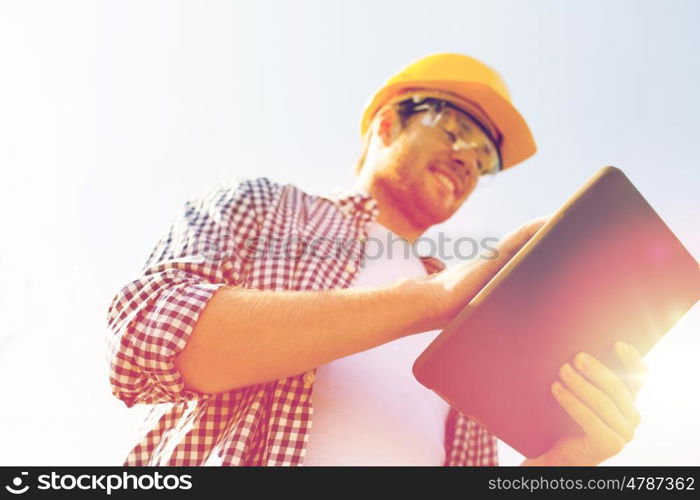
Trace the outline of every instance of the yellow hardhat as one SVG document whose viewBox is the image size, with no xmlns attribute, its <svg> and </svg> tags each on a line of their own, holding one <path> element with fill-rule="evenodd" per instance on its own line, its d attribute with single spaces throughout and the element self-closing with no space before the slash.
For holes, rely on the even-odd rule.
<svg viewBox="0 0 700 500">
<path fill-rule="evenodd" d="M 362 116 L 361 133 L 365 135 L 375 114 L 382 106 L 416 94 L 426 97 L 435 97 L 453 101 L 475 116 L 499 141 L 503 169 L 510 167 L 528 158 L 536 152 L 536 144 L 527 124 L 520 114 L 511 103 L 507 87 L 497 72 L 475 59 L 461 54 L 449 53 L 439 53 L 426 56 L 410 63 L 385 82 L 367 102 Z"/>
</svg>

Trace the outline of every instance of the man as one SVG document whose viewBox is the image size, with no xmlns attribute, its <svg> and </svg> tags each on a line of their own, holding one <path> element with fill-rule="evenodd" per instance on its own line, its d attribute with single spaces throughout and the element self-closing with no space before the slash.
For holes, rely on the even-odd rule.
<svg viewBox="0 0 700 500">
<path fill-rule="evenodd" d="M 492 175 L 531 156 L 536 148 L 526 123 L 511 104 L 504 82 L 490 67 L 460 54 L 435 54 L 411 63 L 380 88 L 367 105 L 362 122 L 364 150 L 358 165 L 356 187 L 334 197 L 312 196 L 291 185 L 280 185 L 263 178 L 222 186 L 191 202 L 151 254 L 140 277 L 124 286 L 110 305 L 111 382 L 114 394 L 128 405 L 153 404 L 142 438 L 126 459 L 127 465 L 317 465 L 356 464 L 497 465 L 496 439 L 469 417 L 461 414 L 413 379 L 409 366 L 430 341 L 545 222 L 536 220 L 504 238 L 492 259 L 445 268 L 435 259 L 383 255 L 365 260 L 367 238 L 403 238 L 409 245 L 430 227 L 451 217 L 474 190 L 481 175 Z M 640 417 L 633 405 L 634 388 L 595 359 L 581 353 L 570 364 L 562 360 L 561 380 L 553 381 L 552 395 L 581 427 L 579 432 L 556 443 L 547 453 L 523 465 L 597 464 L 619 451 L 632 437 Z M 641 355 L 631 346 L 619 344 L 618 355 L 632 374 L 643 374 Z M 286 254 L 290 240 L 300 244 L 301 253 Z M 336 241 L 351 242 L 342 252 L 333 252 Z"/>
</svg>

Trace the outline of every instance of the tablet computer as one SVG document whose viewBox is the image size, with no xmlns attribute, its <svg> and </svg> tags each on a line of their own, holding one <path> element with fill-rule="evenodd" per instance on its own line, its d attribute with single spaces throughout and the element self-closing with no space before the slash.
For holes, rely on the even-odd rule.
<svg viewBox="0 0 700 500">
<path fill-rule="evenodd" d="M 474 419 L 496 436 L 527 457 L 536 457 L 548 450 L 556 440 L 577 429 L 577 425 L 559 405 L 550 392 L 551 383 L 558 378 L 558 368 L 580 351 L 588 352 L 619 373 L 622 367 L 611 348 L 615 340 L 629 342 L 644 355 L 700 297 L 700 272 L 696 261 L 622 172 L 615 167 L 605 167 L 590 179 L 520 250 L 435 339 L 415 361 L 412 369 L 417 380 L 462 412 Z"/>
</svg>

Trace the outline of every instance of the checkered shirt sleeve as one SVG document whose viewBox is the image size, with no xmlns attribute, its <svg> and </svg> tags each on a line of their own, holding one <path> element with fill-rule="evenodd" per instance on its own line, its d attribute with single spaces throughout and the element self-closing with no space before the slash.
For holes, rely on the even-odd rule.
<svg viewBox="0 0 700 500">
<path fill-rule="evenodd" d="M 174 359 L 184 347 L 201 312 L 213 294 L 222 286 L 228 283 L 227 270 L 216 254 L 223 250 L 222 246 L 239 244 L 255 232 L 256 224 L 256 209 L 249 191 L 266 187 L 261 183 L 242 182 L 234 189 L 223 185 L 200 198 L 186 203 L 177 221 L 155 246 L 139 277 L 129 282 L 116 293 L 108 309 L 110 382 L 113 394 L 130 407 L 139 403 L 151 404 L 188 401 L 202 396 L 184 388 L 182 378 L 174 365 Z M 224 233 L 224 227 L 235 227 L 235 242 Z"/>
</svg>

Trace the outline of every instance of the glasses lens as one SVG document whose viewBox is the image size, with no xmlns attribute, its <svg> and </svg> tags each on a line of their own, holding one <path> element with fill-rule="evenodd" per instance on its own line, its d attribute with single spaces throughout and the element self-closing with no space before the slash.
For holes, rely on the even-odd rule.
<svg viewBox="0 0 700 500">
<path fill-rule="evenodd" d="M 420 119 L 423 125 L 442 129 L 447 139 L 451 142 L 453 150 L 474 149 L 477 153 L 477 165 L 481 175 L 494 174 L 501 170 L 500 152 L 494 141 L 478 121 L 471 117 L 468 113 L 446 101 L 432 98 L 421 99 L 415 96 L 398 104 L 401 112 L 406 116 L 425 111 L 425 115 Z"/>
<path fill-rule="evenodd" d="M 476 151 L 477 165 L 481 175 L 494 174 L 500 170 L 500 157 L 498 149 L 489 135 L 478 122 L 460 109 L 451 106 L 439 114 L 439 118 L 435 121 L 435 125 L 443 128 L 452 140 L 452 148 L 456 151 L 470 149 Z"/>
</svg>

